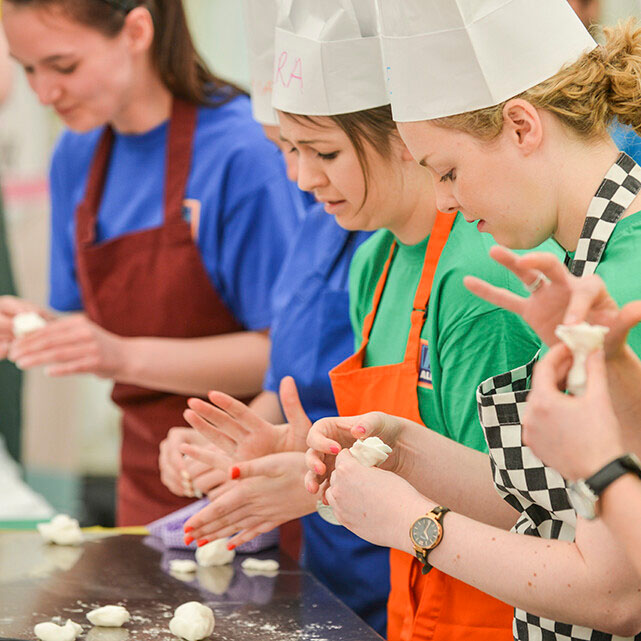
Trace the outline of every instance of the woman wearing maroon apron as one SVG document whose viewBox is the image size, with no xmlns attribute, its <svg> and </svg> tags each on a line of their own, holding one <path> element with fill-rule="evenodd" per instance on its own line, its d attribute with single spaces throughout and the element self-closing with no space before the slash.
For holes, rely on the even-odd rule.
<svg viewBox="0 0 641 641">
<path fill-rule="evenodd" d="M 84 0 L 80 2 L 13 0 L 5 4 L 3 20 L 13 56 L 23 65 L 34 90 L 43 104 L 51 104 L 69 127 L 57 145 L 51 169 L 52 214 L 51 303 L 57 310 L 85 312 L 50 322 L 47 327 L 13 343 L 9 356 L 23 368 L 45 365 L 52 376 L 87 372 L 115 380 L 113 399 L 123 411 L 123 440 L 118 495 L 118 521 L 121 525 L 147 523 L 185 504 L 186 499 L 174 496 L 159 482 L 158 445 L 171 427 L 181 423 L 187 395 L 203 395 L 213 387 L 247 398 L 259 391 L 267 362 L 270 290 L 298 216 L 280 156 L 251 117 L 249 102 L 241 92 L 210 74 L 193 48 L 181 2 L 166 0 Z M 0 313 L 9 320 L 26 302 L 3 298 Z"/>
</svg>

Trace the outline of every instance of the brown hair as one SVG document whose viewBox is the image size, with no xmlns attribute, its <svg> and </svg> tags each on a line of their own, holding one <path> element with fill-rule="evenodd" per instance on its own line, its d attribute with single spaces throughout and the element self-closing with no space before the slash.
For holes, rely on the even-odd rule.
<svg viewBox="0 0 641 641">
<path fill-rule="evenodd" d="M 365 146 L 369 144 L 384 160 L 390 157 L 393 139 L 398 136 L 396 125 L 393 119 L 390 105 L 382 106 L 356 112 L 327 116 L 330 121 L 341 129 L 347 136 L 354 148 L 365 179 L 365 192 L 363 202 L 367 199 L 369 188 L 368 180 L 369 168 Z M 321 127 L 326 126 L 319 117 L 286 113 L 287 116 L 298 122 L 308 122 Z"/>
<path fill-rule="evenodd" d="M 106 0 L 5 0 L 14 5 L 22 7 L 28 6 L 60 9 L 81 24 L 94 28 L 108 37 L 114 37 L 123 29 L 128 9 L 145 6 L 152 17 L 155 31 L 152 49 L 152 59 L 163 82 L 173 95 L 192 103 L 206 105 L 222 105 L 244 91 L 213 74 L 195 48 L 188 26 L 182 0 L 130 0 L 126 3 Z"/>
<path fill-rule="evenodd" d="M 515 97 L 524 99 L 534 106 L 551 112 L 571 131 L 586 139 L 603 136 L 614 119 L 632 128 L 641 135 L 641 28 L 632 17 L 614 28 L 604 28 L 605 44 L 585 54 L 576 62 L 561 69 L 556 75 Z M 503 125 L 503 108 L 507 101 L 498 105 L 431 121 L 440 126 L 457 129 L 487 141 L 492 140 L 501 133 Z"/>
</svg>

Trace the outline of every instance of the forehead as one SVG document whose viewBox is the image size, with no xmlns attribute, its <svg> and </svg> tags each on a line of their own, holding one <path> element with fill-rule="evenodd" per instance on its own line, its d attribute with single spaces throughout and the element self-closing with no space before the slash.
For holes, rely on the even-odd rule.
<svg viewBox="0 0 641 641">
<path fill-rule="evenodd" d="M 445 153 L 449 155 L 468 150 L 475 142 L 472 136 L 462 131 L 441 126 L 429 121 L 397 123 L 398 131 L 410 152 L 418 162 L 425 160 L 425 164 L 431 165 L 430 160 Z"/>
<path fill-rule="evenodd" d="M 334 142 L 346 137 L 343 131 L 331 118 L 324 116 L 315 117 L 311 120 L 303 116 L 290 115 L 282 112 L 278 112 L 281 135 L 288 140 L 293 143 L 301 141 Z"/>
</svg>

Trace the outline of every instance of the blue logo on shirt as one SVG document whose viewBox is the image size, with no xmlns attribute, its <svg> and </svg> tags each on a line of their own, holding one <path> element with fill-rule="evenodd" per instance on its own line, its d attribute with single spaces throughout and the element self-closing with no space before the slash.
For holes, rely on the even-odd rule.
<svg viewBox="0 0 641 641">
<path fill-rule="evenodd" d="M 430 354 L 427 340 L 421 339 L 421 344 L 419 366 L 418 386 L 427 389 L 433 389 Z"/>
</svg>

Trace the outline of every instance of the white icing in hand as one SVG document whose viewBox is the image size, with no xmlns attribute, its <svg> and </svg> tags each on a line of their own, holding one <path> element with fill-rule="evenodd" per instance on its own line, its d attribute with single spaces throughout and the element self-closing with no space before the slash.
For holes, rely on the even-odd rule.
<svg viewBox="0 0 641 641">
<path fill-rule="evenodd" d="M 171 573 L 188 574 L 196 572 L 198 566 L 196 562 L 190 559 L 175 559 L 169 561 L 169 568 Z"/>
<path fill-rule="evenodd" d="M 393 450 L 378 437 L 370 437 L 363 440 L 357 440 L 349 450 L 353 457 L 362 465 L 369 467 L 377 466 L 384 462 Z"/>
<path fill-rule="evenodd" d="M 280 568 L 279 564 L 276 560 L 270 559 L 263 560 L 254 558 L 248 558 L 243 561 L 241 565 L 244 572 L 249 576 L 257 576 L 261 575 L 268 576 L 275 576 Z"/>
<path fill-rule="evenodd" d="M 48 523 L 37 524 L 37 528 L 42 537 L 48 542 L 60 545 L 76 545 L 83 542 L 83 536 L 78 521 L 64 514 L 59 514 Z"/>
<path fill-rule="evenodd" d="M 18 338 L 45 327 L 47 323 L 40 315 L 35 312 L 22 312 L 13 317 L 12 328 L 14 337 Z"/>
<path fill-rule="evenodd" d="M 317 512 L 322 519 L 331 524 L 336 525 L 341 525 L 339 521 L 335 517 L 332 507 L 323 503 L 321 499 L 318 499 L 316 506 Z"/>
<path fill-rule="evenodd" d="M 35 635 L 42 641 L 74 641 L 82 632 L 82 627 L 69 619 L 63 627 L 52 622 L 45 622 L 35 625 L 34 630 Z"/>
<path fill-rule="evenodd" d="M 573 354 L 573 364 L 568 374 L 567 383 L 567 388 L 570 393 L 576 396 L 580 396 L 585 392 L 587 381 L 587 375 L 586 364 L 588 356 L 594 351 L 603 347 L 605 334 L 610 330 L 606 327 L 593 325 L 584 322 L 576 325 L 558 325 L 555 331 L 556 336 L 566 344 Z"/>
<path fill-rule="evenodd" d="M 208 607 L 198 602 L 192 601 L 183 604 L 176 609 L 174 615 L 169 624 L 169 629 L 175 636 L 180 637 L 189 641 L 199 641 L 208 637 L 213 631 L 215 623 L 213 611 Z"/>
<path fill-rule="evenodd" d="M 228 564 L 232 562 L 236 554 L 234 550 L 227 550 L 228 538 L 223 538 L 211 542 L 199 548 L 196 552 L 196 560 L 199 565 L 204 567 L 219 566 Z"/>
<path fill-rule="evenodd" d="M 109 627 L 120 627 L 130 619 L 130 614 L 123 606 L 113 605 L 108 605 L 93 610 L 87 614 L 87 618 L 94 626 Z"/>
</svg>

